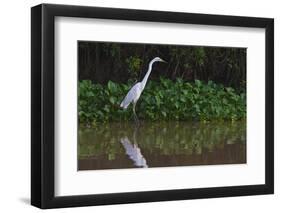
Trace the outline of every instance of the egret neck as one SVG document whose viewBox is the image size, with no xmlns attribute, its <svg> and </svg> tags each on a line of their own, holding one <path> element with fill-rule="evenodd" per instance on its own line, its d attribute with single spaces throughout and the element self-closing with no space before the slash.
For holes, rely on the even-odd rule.
<svg viewBox="0 0 281 213">
<path fill-rule="evenodd" d="M 147 72 L 141 83 L 142 89 L 143 90 L 144 89 L 147 82 L 149 76 L 152 70 L 152 66 L 155 61 L 154 59 L 149 63 L 149 67 Z"/>
</svg>

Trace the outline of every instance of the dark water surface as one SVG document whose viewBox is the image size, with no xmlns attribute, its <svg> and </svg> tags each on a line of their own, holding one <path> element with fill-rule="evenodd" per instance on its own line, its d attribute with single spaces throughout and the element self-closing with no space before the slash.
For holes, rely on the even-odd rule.
<svg viewBox="0 0 281 213">
<path fill-rule="evenodd" d="M 137 127 L 134 123 L 113 123 L 105 124 L 92 128 L 79 128 L 78 155 L 78 170 L 121 169 L 119 168 L 154 167 L 181 166 L 198 165 L 227 164 L 237 164 L 246 163 L 246 121 L 240 121 L 238 122 L 212 122 L 208 123 L 186 122 L 146 122 Z"/>
</svg>

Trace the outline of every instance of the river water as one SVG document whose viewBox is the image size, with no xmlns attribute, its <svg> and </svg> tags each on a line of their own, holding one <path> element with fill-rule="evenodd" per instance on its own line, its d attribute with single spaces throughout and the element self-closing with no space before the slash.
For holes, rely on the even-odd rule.
<svg viewBox="0 0 281 213">
<path fill-rule="evenodd" d="M 92 128 L 79 128 L 78 155 L 78 170 L 91 170 L 110 169 L 133 168 L 165 167 L 172 166 L 211 165 L 220 164 L 239 164 L 246 163 L 246 121 L 238 121 L 236 122 L 210 122 L 206 123 L 198 122 L 142 122 L 139 126 L 133 123 L 115 123 L 101 124 Z"/>
</svg>

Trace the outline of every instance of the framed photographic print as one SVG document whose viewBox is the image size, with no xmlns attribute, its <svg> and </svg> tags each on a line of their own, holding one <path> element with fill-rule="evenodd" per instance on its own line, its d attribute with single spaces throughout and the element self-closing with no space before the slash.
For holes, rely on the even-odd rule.
<svg viewBox="0 0 281 213">
<path fill-rule="evenodd" d="M 31 204 L 41 208 L 51 208 L 173 200 L 268 194 L 273 194 L 274 187 L 274 20 L 269 18 L 244 17 L 170 12 L 43 4 L 31 8 L 31 40 L 32 60 L 31 67 L 32 85 L 31 194 Z"/>
</svg>

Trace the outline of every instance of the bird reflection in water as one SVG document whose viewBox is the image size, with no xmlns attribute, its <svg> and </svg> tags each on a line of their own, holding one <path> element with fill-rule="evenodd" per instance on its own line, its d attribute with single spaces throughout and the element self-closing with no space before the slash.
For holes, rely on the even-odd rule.
<svg viewBox="0 0 281 213">
<path fill-rule="evenodd" d="M 133 143 L 129 140 L 127 136 L 121 138 L 120 141 L 120 142 L 123 146 L 126 152 L 126 154 L 133 162 L 136 167 L 148 168 L 147 162 L 143 155 L 142 156 L 141 150 L 138 146 L 136 139 L 137 128 L 135 128 L 133 136 Z"/>
</svg>

